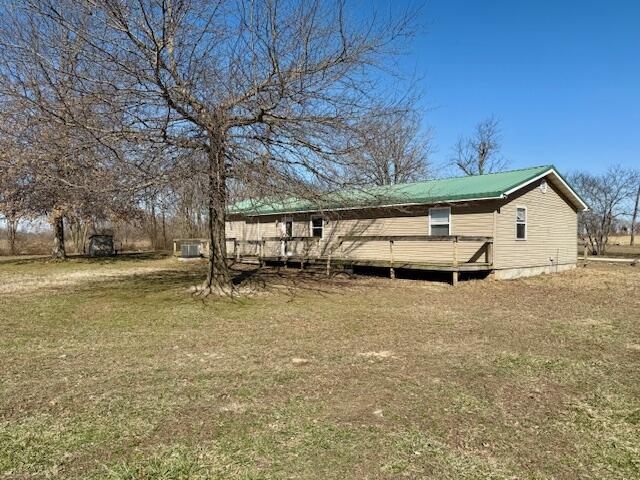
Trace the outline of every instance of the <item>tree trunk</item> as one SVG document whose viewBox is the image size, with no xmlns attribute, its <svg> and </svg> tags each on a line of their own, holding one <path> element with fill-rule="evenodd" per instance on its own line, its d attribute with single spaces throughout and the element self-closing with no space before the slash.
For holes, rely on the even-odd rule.
<svg viewBox="0 0 640 480">
<path fill-rule="evenodd" d="M 82 250 L 81 254 L 86 254 L 87 239 L 90 226 L 93 224 L 93 220 L 89 220 L 85 222 L 84 223 L 81 238 Z"/>
<path fill-rule="evenodd" d="M 639 184 L 636 196 L 635 206 L 633 212 L 631 223 L 631 233 L 630 244 L 632 247 L 635 243 L 635 231 L 637 222 L 638 212 L 640 205 L 640 186 Z"/>
<path fill-rule="evenodd" d="M 150 233 L 152 249 L 157 251 L 158 245 L 157 222 L 155 206 L 155 197 L 153 197 L 151 205 L 151 235 Z"/>
<path fill-rule="evenodd" d="M 18 218 L 12 215 L 7 217 L 7 232 L 8 240 L 9 254 L 13 256 L 17 254 L 16 243 L 17 232 L 18 224 Z"/>
<path fill-rule="evenodd" d="M 163 205 L 161 212 L 162 226 L 162 235 L 163 239 L 162 250 L 166 250 L 167 248 L 167 243 L 166 220 L 165 209 Z"/>
<path fill-rule="evenodd" d="M 225 212 L 226 206 L 226 177 L 224 157 L 224 148 L 220 137 L 210 135 L 210 144 L 208 152 L 208 185 L 209 189 L 208 214 L 208 230 L 209 244 L 207 277 L 205 287 L 206 293 L 228 294 L 232 292 L 233 286 L 226 258 Z"/>
<path fill-rule="evenodd" d="M 64 225 L 63 216 L 60 214 L 54 214 L 52 220 L 53 233 L 54 233 L 52 256 L 53 259 L 64 260 L 66 259 L 66 254 L 64 236 Z"/>
<path fill-rule="evenodd" d="M 74 249 L 75 253 L 84 253 L 84 247 L 86 224 L 82 219 L 76 217 L 71 219 L 67 217 L 67 224 L 71 239 L 74 245 Z"/>
</svg>

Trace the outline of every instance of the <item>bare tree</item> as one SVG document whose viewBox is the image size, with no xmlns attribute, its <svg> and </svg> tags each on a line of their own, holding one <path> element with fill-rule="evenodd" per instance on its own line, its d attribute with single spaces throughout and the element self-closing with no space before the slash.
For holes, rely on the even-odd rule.
<svg viewBox="0 0 640 480">
<path fill-rule="evenodd" d="M 361 125 L 361 131 L 363 148 L 356 150 L 352 156 L 352 161 L 348 164 L 349 173 L 356 185 L 376 185 L 381 186 L 423 180 L 429 176 L 430 170 L 429 162 L 432 151 L 432 138 L 431 131 L 421 132 L 419 116 L 415 113 L 409 110 L 395 115 L 375 114 Z"/>
<path fill-rule="evenodd" d="M 159 158 L 157 146 L 140 146 L 134 139 L 114 134 L 122 130 L 122 111 L 106 108 L 103 100 L 108 83 L 88 54 L 92 11 L 73 2 L 60 2 L 66 17 L 76 27 L 73 31 L 50 16 L 36 11 L 45 2 L 5 2 L 0 8 L 0 45 L 4 52 L 0 59 L 0 99 L 3 107 L 0 112 L 0 131 L 18 152 L 16 169 L 23 180 L 23 190 L 28 193 L 26 202 L 32 215 L 48 216 L 54 233 L 52 255 L 56 259 L 66 259 L 65 232 L 65 219 L 70 221 L 70 229 L 77 248 L 81 249 L 89 227 L 97 220 L 130 214 L 139 184 L 148 185 L 150 176 L 162 176 L 165 164 Z"/>
<path fill-rule="evenodd" d="M 0 215 L 5 219 L 7 235 L 7 239 L 10 255 L 15 255 L 17 252 L 17 234 L 19 222 L 21 218 L 27 216 L 27 206 L 25 202 L 25 191 L 23 185 L 23 179 L 20 175 L 20 171 L 17 167 L 17 158 L 18 152 L 4 138 L 0 143 L 0 171 L 2 171 L 2 175 L 0 175 Z"/>
<path fill-rule="evenodd" d="M 346 11 L 342 1 L 238 0 L 229 2 L 153 0 L 116 0 L 71 2 L 62 0 L 28 1 L 28 15 L 49 19 L 92 47 L 86 57 L 100 72 L 79 82 L 87 89 L 92 78 L 91 90 L 103 95 L 102 103 L 130 123 L 122 132 L 175 147 L 192 149 L 207 156 L 201 172 L 207 178 L 208 226 L 210 245 L 209 266 L 205 291 L 227 292 L 233 287 L 226 262 L 225 223 L 229 179 L 256 186 L 257 193 L 267 187 L 300 187 L 305 193 L 312 192 L 310 177 L 327 183 L 343 176 L 346 155 L 352 147 L 355 128 L 376 109 L 390 110 L 392 100 L 381 92 L 377 68 L 382 66 L 397 44 L 410 33 L 408 27 L 413 16 L 411 11 L 392 22 L 380 22 L 375 14 Z M 89 23 L 84 15 L 73 14 L 82 8 L 91 12 Z"/>
<path fill-rule="evenodd" d="M 589 210 L 581 213 L 579 217 L 581 233 L 587 242 L 592 253 L 596 255 L 605 255 L 609 238 L 616 221 L 628 214 L 628 203 L 635 192 L 636 182 L 634 172 L 618 166 L 609 168 L 605 174 L 597 175 L 581 172 L 570 175 L 571 183 L 589 206 Z"/>
<path fill-rule="evenodd" d="M 7 4 L 2 12 L 2 23 L 0 27 L 0 45 L 4 46 L 0 67 L 0 79 L 2 98 L 10 108 L 3 110 L 2 130 L 20 150 L 20 166 L 21 176 L 29 181 L 29 206 L 35 211 L 49 216 L 54 235 L 52 257 L 59 259 L 66 258 L 64 235 L 64 213 L 71 203 L 71 189 L 76 186 L 78 178 L 83 175 L 78 160 L 86 148 L 76 131 L 70 127 L 70 119 L 83 117 L 86 113 L 86 104 L 73 84 L 82 69 L 79 58 L 82 41 L 43 18 L 23 16 L 12 4 Z M 38 41 L 44 34 L 51 40 L 47 43 Z"/>
<path fill-rule="evenodd" d="M 501 154 L 501 134 L 499 120 L 494 117 L 490 117 L 476 124 L 474 133 L 468 137 L 460 137 L 454 148 L 451 163 L 466 175 L 480 175 L 502 171 L 507 167 L 508 162 Z"/>
</svg>

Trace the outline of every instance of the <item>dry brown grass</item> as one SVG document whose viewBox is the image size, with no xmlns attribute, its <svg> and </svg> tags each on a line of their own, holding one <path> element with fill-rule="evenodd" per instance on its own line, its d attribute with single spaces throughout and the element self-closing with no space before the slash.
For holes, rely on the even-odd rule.
<svg viewBox="0 0 640 480">
<path fill-rule="evenodd" d="M 607 247 L 606 256 L 617 257 L 627 257 L 640 258 L 640 238 L 636 239 L 635 245 L 631 246 L 630 243 L 630 236 L 611 236 Z M 583 255 L 583 247 L 579 241 L 578 251 L 579 255 Z"/>
<path fill-rule="evenodd" d="M 640 474 L 640 267 L 593 264 L 569 273 L 511 281 L 471 281 L 454 288 L 442 283 L 341 276 L 329 280 L 320 274 L 267 270 L 255 274 L 245 268 L 239 274 L 265 294 L 232 300 L 193 299 L 186 290 L 201 275 L 202 267 L 160 258 L 119 262 L 48 264 L 37 262 L 0 265 L 2 283 L 42 275 L 66 284 L 49 285 L 0 295 L 0 361 L 4 367 L 0 392 L 0 477 L 15 478 L 456 478 L 637 478 Z"/>
</svg>

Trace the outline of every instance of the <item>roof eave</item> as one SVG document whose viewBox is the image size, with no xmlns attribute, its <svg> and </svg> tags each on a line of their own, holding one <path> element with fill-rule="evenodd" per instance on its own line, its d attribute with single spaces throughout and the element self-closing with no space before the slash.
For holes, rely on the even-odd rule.
<svg viewBox="0 0 640 480">
<path fill-rule="evenodd" d="M 507 196 L 495 191 L 486 196 L 469 198 L 449 199 L 451 200 L 441 199 L 437 199 L 426 201 L 404 203 L 400 203 L 373 205 L 365 205 L 349 207 L 338 207 L 321 209 L 321 208 L 314 209 L 294 210 L 284 210 L 264 213 L 230 212 L 229 215 L 239 215 L 249 217 L 268 216 L 286 214 L 294 214 L 305 213 L 343 211 L 383 208 L 410 207 L 414 206 L 442 204 L 479 201 L 485 201 L 502 199 Z"/>
<path fill-rule="evenodd" d="M 545 177 L 551 173 L 557 181 L 561 184 L 569 195 L 568 196 L 572 203 L 582 211 L 588 211 L 589 207 L 575 191 L 571 187 L 557 171 L 554 166 L 526 181 L 519 184 L 504 192 L 504 196 L 508 196 L 513 193 L 538 180 Z"/>
</svg>

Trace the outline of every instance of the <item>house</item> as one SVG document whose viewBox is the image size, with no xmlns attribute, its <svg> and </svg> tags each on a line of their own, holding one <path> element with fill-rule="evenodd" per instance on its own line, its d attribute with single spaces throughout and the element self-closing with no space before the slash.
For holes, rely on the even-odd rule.
<svg viewBox="0 0 640 480">
<path fill-rule="evenodd" d="M 577 260 L 577 212 L 587 209 L 587 205 L 551 164 L 537 167 L 483 175 L 442 179 L 328 194 L 318 203 L 294 198 L 277 201 L 243 201 L 230 207 L 226 224 L 227 254 L 241 261 L 272 261 L 304 264 L 320 262 L 330 268 L 334 265 L 366 266 L 388 268 L 392 277 L 396 269 L 437 270 L 451 272 L 453 284 L 457 282 L 459 272 L 479 272 L 503 279 L 562 271 L 575 268 Z"/>
</svg>

